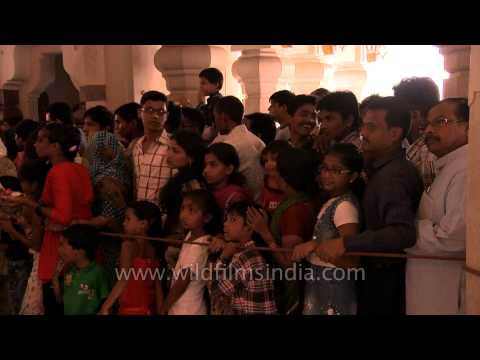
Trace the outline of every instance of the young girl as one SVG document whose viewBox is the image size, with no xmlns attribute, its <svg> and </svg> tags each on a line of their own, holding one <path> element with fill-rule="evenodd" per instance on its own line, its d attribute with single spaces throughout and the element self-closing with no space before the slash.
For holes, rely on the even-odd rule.
<svg viewBox="0 0 480 360">
<path fill-rule="evenodd" d="M 312 240 L 296 246 L 293 252 L 293 260 L 297 261 L 306 258 L 312 269 L 313 279 L 306 279 L 305 290 L 305 300 L 303 314 L 310 315 L 341 314 L 352 315 L 356 314 L 356 285 L 353 279 L 336 280 L 332 277 L 333 271 L 336 266 L 347 268 L 356 266 L 356 259 L 345 257 L 341 259 L 335 264 L 323 262 L 313 251 L 320 242 L 335 238 L 356 234 L 359 230 L 359 206 L 355 192 L 360 195 L 364 183 L 360 177 L 363 166 L 363 159 L 354 144 L 336 144 L 328 151 L 320 168 L 318 179 L 321 187 L 328 193 L 330 198 L 323 206 L 318 216 L 314 231 L 314 235 Z"/>
<path fill-rule="evenodd" d="M 292 148 L 279 153 L 277 160 L 277 166 L 279 186 L 286 196 L 274 212 L 269 225 L 267 215 L 251 207 L 248 212 L 248 223 L 272 249 L 279 247 L 292 248 L 311 238 L 315 219 L 315 212 L 310 198 L 315 192 L 313 160 L 306 150 Z M 286 276 L 288 270 L 296 270 L 293 266 L 293 262 L 289 253 L 274 252 L 265 256 L 270 259 L 274 267 L 283 269 L 286 277 L 282 279 L 276 278 L 275 287 L 277 306 L 281 314 L 296 314 L 301 312 L 301 283 L 298 279 L 294 280 Z"/>
<path fill-rule="evenodd" d="M 158 313 L 163 301 L 163 294 L 160 279 L 155 277 L 155 270 L 159 268 L 159 262 L 154 247 L 146 240 L 128 238 L 128 235 L 135 235 L 155 237 L 161 235 L 160 209 L 152 203 L 145 201 L 137 201 L 127 208 L 125 215 L 124 230 L 126 237 L 122 243 L 120 258 L 120 273 L 116 284 L 100 310 L 100 314 L 109 314 L 113 305 L 118 298 L 120 306 L 119 315 L 149 315 Z M 147 275 L 144 279 L 140 276 L 136 278 L 131 274 L 142 273 Z"/>
<path fill-rule="evenodd" d="M 161 314 L 178 315 L 207 315 L 207 309 L 204 298 L 205 280 L 201 278 L 204 269 L 207 264 L 208 252 L 208 247 L 200 245 L 186 243 L 182 245 L 179 257 L 174 270 L 172 284 L 169 292 L 162 309 Z M 207 190 L 195 190 L 184 195 L 180 213 L 180 218 L 183 228 L 189 231 L 184 241 L 192 241 L 200 243 L 208 244 L 210 239 L 210 235 L 214 235 L 221 231 L 221 221 L 220 210 L 217 206 L 215 199 Z"/>
<path fill-rule="evenodd" d="M 234 147 L 230 144 L 219 142 L 208 147 L 205 157 L 205 167 L 203 174 L 207 183 L 215 198 L 220 209 L 225 213 L 229 206 L 236 202 L 250 200 L 251 196 L 248 190 L 244 187 L 245 183 L 245 179 L 243 175 L 238 172 L 240 161 L 237 153 Z"/>
<path fill-rule="evenodd" d="M 272 142 L 267 146 L 266 146 L 262 152 L 260 161 L 265 172 L 264 185 L 257 203 L 264 209 L 266 210 L 269 215 L 272 215 L 275 210 L 278 206 L 285 198 L 285 193 L 280 189 L 276 162 L 278 155 L 281 151 L 289 149 L 291 147 L 287 141 L 277 140 Z"/>
</svg>

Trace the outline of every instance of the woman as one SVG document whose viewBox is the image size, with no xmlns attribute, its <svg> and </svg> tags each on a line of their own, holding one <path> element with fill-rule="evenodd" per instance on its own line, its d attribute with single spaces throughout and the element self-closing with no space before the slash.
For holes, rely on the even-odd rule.
<svg viewBox="0 0 480 360">
<path fill-rule="evenodd" d="M 84 165 L 73 163 L 79 149 L 80 139 L 78 131 L 71 125 L 64 125 L 53 123 L 42 128 L 39 132 L 35 147 L 39 159 L 46 159 L 51 163 L 52 167 L 47 176 L 41 199 L 37 202 L 26 197 L 15 198 L 10 200 L 13 204 L 25 205 L 33 209 L 38 216 L 42 218 L 45 224 L 45 232 L 40 252 L 38 268 L 38 276 L 43 284 L 43 297 L 45 314 L 63 314 L 63 307 L 57 303 L 52 287 L 52 278 L 61 266 L 58 251 L 61 232 L 75 220 L 92 218 L 91 210 L 94 194 L 88 170 Z"/>
</svg>

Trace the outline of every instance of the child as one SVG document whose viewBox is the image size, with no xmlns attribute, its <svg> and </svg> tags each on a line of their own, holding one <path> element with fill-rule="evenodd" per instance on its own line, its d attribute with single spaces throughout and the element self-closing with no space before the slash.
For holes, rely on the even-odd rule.
<svg viewBox="0 0 480 360">
<path fill-rule="evenodd" d="M 186 243 L 182 245 L 179 257 L 174 270 L 171 288 L 162 308 L 161 314 L 176 315 L 207 315 L 207 308 L 204 300 L 205 280 L 200 277 L 207 263 L 208 254 L 208 250 L 207 246 Z M 217 234 L 221 229 L 221 221 L 220 212 L 218 208 L 214 197 L 206 190 L 195 190 L 185 194 L 181 208 L 180 219 L 184 228 L 189 231 L 184 241 L 194 241 L 199 243 L 208 244 L 211 235 Z"/>
<path fill-rule="evenodd" d="M 229 144 L 220 142 L 212 145 L 208 148 L 205 157 L 205 167 L 203 173 L 204 177 L 216 200 L 219 207 L 223 214 L 229 206 L 235 202 L 242 201 L 247 201 L 251 199 L 249 191 L 244 187 L 245 183 L 245 179 L 243 175 L 238 172 L 240 161 L 237 153 L 234 147 Z"/>
<path fill-rule="evenodd" d="M 363 166 L 363 159 L 354 144 L 336 144 L 328 151 L 320 168 L 318 180 L 322 188 L 328 193 L 330 198 L 323 206 L 318 216 L 314 231 L 313 240 L 306 242 L 295 247 L 293 253 L 293 260 L 297 261 L 306 258 L 312 269 L 313 279 L 306 279 L 305 300 L 303 314 L 309 315 L 332 314 L 347 314 L 354 315 L 356 311 L 356 300 L 355 281 L 349 279 L 337 280 L 324 276 L 326 268 L 331 270 L 337 266 L 346 267 L 352 267 L 356 265 L 355 259 L 345 257 L 334 264 L 322 262 L 314 252 L 318 244 L 329 239 L 356 234 L 359 229 L 359 205 L 354 192 L 362 189 L 362 180 L 360 176 Z"/>
<path fill-rule="evenodd" d="M 94 260 L 98 244 L 97 233 L 93 226 L 81 224 L 75 224 L 63 231 L 63 235 L 60 240 L 59 255 L 68 267 L 70 265 L 64 276 L 63 298 L 64 310 L 64 315 L 93 315 L 98 312 L 109 291 L 108 286 L 108 281 L 104 271 Z M 57 275 L 53 280 L 54 291 L 58 300 L 62 299 L 60 286 Z"/>
<path fill-rule="evenodd" d="M 258 202 L 261 207 L 266 210 L 269 215 L 272 215 L 275 210 L 281 202 L 285 199 L 285 195 L 280 188 L 278 181 L 278 175 L 276 161 L 279 153 L 284 150 L 291 148 L 287 141 L 277 140 L 266 146 L 262 152 L 260 161 L 265 172 L 264 185 L 260 196 Z"/>
<path fill-rule="evenodd" d="M 120 306 L 119 315 L 150 315 L 158 312 L 163 302 L 163 292 L 161 286 L 161 279 L 156 277 L 156 271 L 160 265 L 154 247 L 147 240 L 127 238 L 130 235 L 134 235 L 155 237 L 161 235 L 160 212 L 158 207 L 152 203 L 145 201 L 137 201 L 127 208 L 125 216 L 124 229 L 126 237 L 122 243 L 120 258 L 121 271 L 116 284 L 101 309 L 100 314 L 106 315 L 110 313 L 112 307 L 118 298 Z M 147 275 L 137 276 L 142 273 Z"/>
<path fill-rule="evenodd" d="M 219 295 L 228 296 L 232 314 L 273 314 L 277 313 L 274 294 L 273 282 L 268 273 L 268 267 L 264 259 L 257 250 L 249 249 L 256 244 L 252 239 L 253 230 L 247 223 L 247 211 L 249 207 L 259 207 L 245 202 L 234 203 L 227 211 L 226 218 L 224 225 L 225 242 L 219 239 L 210 244 L 210 252 L 215 253 L 221 251 L 220 257 L 215 264 L 212 280 L 212 300 Z"/>
<path fill-rule="evenodd" d="M 208 68 L 203 70 L 199 73 L 200 85 L 198 97 L 199 103 L 197 108 L 203 115 L 205 119 L 205 124 L 206 126 L 203 133 L 203 138 L 208 144 L 216 137 L 216 132 L 214 129 L 214 120 L 213 109 L 218 100 L 222 97 L 221 91 L 223 84 L 223 75 L 217 68 Z M 208 96 L 207 103 L 204 103 L 204 97 Z"/>
</svg>

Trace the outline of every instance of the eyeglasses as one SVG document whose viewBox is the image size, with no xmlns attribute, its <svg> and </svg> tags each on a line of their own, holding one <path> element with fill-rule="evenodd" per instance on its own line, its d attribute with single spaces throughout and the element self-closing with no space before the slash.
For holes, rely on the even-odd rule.
<svg viewBox="0 0 480 360">
<path fill-rule="evenodd" d="M 425 124 L 426 125 L 425 128 L 429 126 L 430 126 L 435 129 L 437 129 L 445 126 L 451 123 L 465 122 L 465 121 L 453 119 L 450 119 L 446 117 L 440 116 L 442 117 L 439 117 L 430 122 L 427 121 Z"/>
<path fill-rule="evenodd" d="M 159 116 L 164 116 L 169 112 L 163 109 L 144 108 L 142 108 L 140 109 L 140 110 L 145 113 L 149 115 L 153 115 L 156 114 Z"/>
<path fill-rule="evenodd" d="M 351 171 L 350 170 L 342 169 L 329 168 L 326 166 L 323 165 L 318 168 L 318 174 L 320 174 L 323 172 L 329 173 L 333 175 L 338 176 L 345 174 L 351 173 Z"/>
</svg>

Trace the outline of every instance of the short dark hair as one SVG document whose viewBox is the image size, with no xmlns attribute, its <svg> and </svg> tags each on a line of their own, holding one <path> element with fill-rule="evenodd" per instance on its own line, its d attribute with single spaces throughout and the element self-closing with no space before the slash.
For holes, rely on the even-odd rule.
<svg viewBox="0 0 480 360">
<path fill-rule="evenodd" d="M 63 102 L 57 102 L 50 105 L 49 105 L 46 112 L 49 114 L 51 122 L 52 121 L 60 121 L 63 125 L 68 125 L 73 123 L 72 116 L 72 111 L 70 107 L 67 103 Z"/>
<path fill-rule="evenodd" d="M 158 206 L 151 202 L 142 200 L 140 201 L 135 201 L 128 205 L 128 208 L 132 209 L 135 216 L 140 220 L 144 220 L 148 222 L 149 226 L 147 233 L 148 236 L 152 237 L 159 236 L 163 234 L 161 215 L 161 212 Z"/>
<path fill-rule="evenodd" d="M 222 214 L 221 210 L 218 205 L 214 196 L 211 192 L 205 189 L 198 189 L 187 192 L 183 194 L 183 200 L 189 198 L 194 204 L 200 208 L 203 214 L 211 216 L 211 219 L 204 227 L 205 232 L 210 235 L 218 235 L 222 230 Z"/>
<path fill-rule="evenodd" d="M 261 206 L 253 202 L 245 201 L 234 202 L 231 206 L 230 205 L 226 211 L 225 215 L 232 214 L 238 215 L 238 216 L 242 217 L 245 221 L 246 223 L 247 216 L 247 212 L 250 207 L 254 208 L 258 210 L 262 209 Z"/>
<path fill-rule="evenodd" d="M 299 192 L 309 192 L 313 191 L 316 168 L 315 167 L 315 160 L 310 153 L 305 150 L 297 148 L 290 148 L 279 153 L 276 163 L 277 163 L 277 170 L 280 176 L 286 183 Z"/>
<path fill-rule="evenodd" d="M 409 135 L 408 134 L 410 129 L 411 115 L 408 106 L 405 101 L 400 98 L 393 96 L 389 96 L 374 100 L 368 105 L 368 110 L 382 110 L 386 111 L 385 120 L 389 128 L 396 127 L 402 129 L 402 139 Z"/>
<path fill-rule="evenodd" d="M 135 102 L 132 102 L 122 105 L 115 110 L 114 115 L 118 115 L 120 117 L 128 123 L 129 123 L 135 120 L 141 123 L 141 120 L 138 115 L 138 111 L 141 107 L 141 105 Z"/>
<path fill-rule="evenodd" d="M 201 78 L 205 78 L 209 83 L 217 85 L 217 90 L 221 90 L 223 86 L 223 75 L 219 69 L 211 67 L 213 68 L 208 68 L 204 69 L 199 73 L 199 77 Z"/>
<path fill-rule="evenodd" d="M 359 128 L 360 122 L 359 107 L 357 99 L 355 95 L 350 91 L 337 91 L 329 94 L 324 97 L 320 102 L 319 107 L 323 110 L 328 111 L 335 112 L 339 113 L 345 122 L 350 115 L 353 119 L 352 127 L 355 131 Z"/>
<path fill-rule="evenodd" d="M 363 117 L 368 108 L 369 105 L 372 101 L 377 100 L 382 98 L 383 97 L 378 94 L 373 94 L 363 99 L 363 101 L 359 104 L 359 108 L 360 116 Z"/>
<path fill-rule="evenodd" d="M 242 103 L 239 99 L 234 96 L 226 96 L 219 99 L 215 105 L 215 111 L 220 114 L 224 114 L 228 115 L 231 120 L 238 124 L 242 123 L 244 112 L 244 107 Z"/>
<path fill-rule="evenodd" d="M 281 152 L 292 148 L 292 147 L 289 142 L 288 142 L 284 140 L 274 140 L 263 149 L 260 158 L 260 162 L 263 167 L 265 164 L 263 158 L 266 154 L 277 155 Z"/>
<path fill-rule="evenodd" d="M 312 91 L 310 95 L 315 97 L 320 98 L 320 100 L 326 96 L 331 93 L 330 91 L 324 88 L 319 88 L 313 91 Z"/>
<path fill-rule="evenodd" d="M 244 175 L 239 172 L 240 160 L 237 152 L 234 146 L 230 144 L 222 142 L 218 142 L 211 145 L 206 149 L 206 154 L 213 154 L 220 162 L 226 166 L 232 165 L 234 168 L 233 172 L 230 175 L 228 181 L 229 184 L 235 184 L 241 186 L 245 185 L 246 181 Z"/>
<path fill-rule="evenodd" d="M 276 129 L 274 117 L 269 114 L 256 112 L 251 114 L 245 115 L 246 119 L 250 120 L 251 123 L 250 128 L 251 132 L 261 139 L 266 145 L 273 141 L 276 135 Z"/>
<path fill-rule="evenodd" d="M 99 241 L 97 237 L 98 233 L 95 227 L 91 225 L 83 224 L 76 224 L 69 227 L 63 231 L 63 236 L 72 248 L 76 250 L 84 250 L 87 258 L 92 261 L 95 259 L 96 253 L 98 246 Z"/>
<path fill-rule="evenodd" d="M 440 100 L 439 89 L 435 82 L 430 77 L 409 77 L 401 80 L 398 84 L 393 87 L 394 96 L 404 99 L 408 107 L 409 111 L 420 111 L 424 117 L 429 109 Z"/>
<path fill-rule="evenodd" d="M 448 98 L 444 99 L 437 104 L 443 103 L 447 103 L 455 105 L 455 114 L 459 120 L 467 122 L 469 122 L 470 108 L 469 109 L 468 99 L 463 97 L 458 97 L 454 98 Z"/>
<path fill-rule="evenodd" d="M 281 90 L 272 94 L 269 99 L 270 103 L 275 101 L 278 105 L 283 106 L 288 106 L 288 105 L 292 100 L 295 96 L 296 95 L 292 92 L 288 90 Z"/>
<path fill-rule="evenodd" d="M 150 90 L 152 91 L 148 91 L 143 94 L 140 101 L 140 105 L 142 106 L 148 101 L 161 101 L 167 103 L 168 100 L 166 95 L 160 92 L 155 90 Z"/>
<path fill-rule="evenodd" d="M 295 112 L 302 106 L 306 104 L 312 104 L 314 107 L 316 104 L 316 98 L 313 96 L 307 95 L 301 94 L 303 95 L 298 95 L 293 98 L 288 104 L 287 106 L 287 110 L 290 116 L 294 116 Z"/>
<path fill-rule="evenodd" d="M 167 101 L 167 112 L 168 110 L 167 118 L 164 125 L 165 130 L 169 133 L 173 133 L 174 132 L 179 128 L 181 119 L 181 107 L 172 101 Z"/>
<path fill-rule="evenodd" d="M 24 141 L 26 141 L 29 136 L 37 130 L 40 126 L 38 122 L 31 119 L 24 119 L 15 127 L 15 131 L 16 135 Z"/>
<path fill-rule="evenodd" d="M 88 117 L 94 122 L 99 124 L 101 130 L 107 130 L 111 132 L 114 130 L 113 115 L 105 106 L 99 105 L 87 110 L 84 115 L 84 119 Z"/>
<path fill-rule="evenodd" d="M 200 133 L 203 133 L 205 126 L 205 119 L 203 115 L 199 110 L 189 107 L 182 107 L 181 110 L 183 116 L 191 121 L 194 126 L 198 129 Z"/>
</svg>

